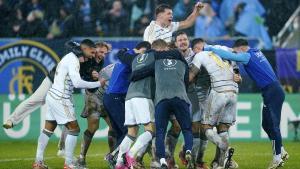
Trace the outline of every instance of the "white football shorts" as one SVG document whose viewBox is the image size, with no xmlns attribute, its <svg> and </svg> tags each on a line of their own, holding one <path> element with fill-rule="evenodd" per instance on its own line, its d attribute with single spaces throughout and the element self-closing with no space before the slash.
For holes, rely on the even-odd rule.
<svg viewBox="0 0 300 169">
<path fill-rule="evenodd" d="M 47 106 L 46 120 L 52 121 L 56 120 L 57 124 L 65 124 L 69 122 L 74 121 L 76 120 L 76 116 L 74 106 L 71 100 L 72 99 L 64 99 L 55 97 L 51 92 L 48 92 L 48 93 L 46 97 L 46 108 Z"/>
<path fill-rule="evenodd" d="M 151 99 L 143 98 L 132 98 L 130 99 L 125 101 L 125 124 L 126 126 L 135 125 L 146 124 L 150 122 L 154 122 L 154 105 L 152 100 Z"/>
<path fill-rule="evenodd" d="M 237 94 L 233 92 L 222 92 L 220 93 L 213 90 L 211 90 L 207 101 L 207 105 L 204 110 L 202 117 L 201 123 L 204 124 L 208 124 L 214 126 L 216 126 L 220 124 L 218 123 L 232 124 L 235 122 L 236 118 L 237 95 Z"/>
</svg>

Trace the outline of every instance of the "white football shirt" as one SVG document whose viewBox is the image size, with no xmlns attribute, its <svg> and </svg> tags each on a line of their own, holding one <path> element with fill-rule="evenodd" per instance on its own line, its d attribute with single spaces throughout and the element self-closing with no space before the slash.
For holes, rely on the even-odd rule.
<svg viewBox="0 0 300 169">
<path fill-rule="evenodd" d="M 171 25 L 167 27 L 162 27 L 157 24 L 156 23 L 155 21 L 151 21 L 151 23 L 147 27 L 144 32 L 143 40 L 151 43 L 156 40 L 159 39 L 165 40 L 167 43 L 171 42 L 172 38 L 172 36 L 173 32 L 177 31 L 179 27 L 179 22 L 171 22 Z"/>
<path fill-rule="evenodd" d="M 233 81 L 234 72 L 233 71 L 233 66 L 236 66 L 235 62 L 233 62 L 229 63 L 228 61 L 224 61 L 216 54 L 212 52 L 204 51 L 200 52 L 195 55 L 192 63 L 200 70 L 202 66 L 206 68 L 207 71 L 210 76 L 211 82 L 211 86 L 215 91 L 220 92 L 231 90 L 238 92 L 238 84 Z"/>
<path fill-rule="evenodd" d="M 70 52 L 62 58 L 62 59 L 58 64 L 56 70 L 52 87 L 50 88 L 50 92 L 59 98 L 63 98 L 67 99 L 70 98 L 73 92 L 74 87 L 77 88 L 95 88 L 100 87 L 100 83 L 99 81 L 95 82 L 88 82 L 81 79 L 79 72 L 80 67 L 79 60 L 75 54 L 71 52 Z"/>
</svg>

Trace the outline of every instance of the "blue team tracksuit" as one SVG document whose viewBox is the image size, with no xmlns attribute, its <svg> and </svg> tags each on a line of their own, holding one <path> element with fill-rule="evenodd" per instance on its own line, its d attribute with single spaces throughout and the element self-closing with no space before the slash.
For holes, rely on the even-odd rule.
<svg viewBox="0 0 300 169">
<path fill-rule="evenodd" d="M 110 79 L 108 88 L 105 93 L 103 98 L 103 102 L 104 106 L 108 113 L 113 128 L 116 133 L 116 140 L 117 138 L 116 148 L 120 144 L 127 133 L 127 127 L 124 126 L 125 118 L 125 99 L 128 88 L 130 83 L 129 78 L 130 72 L 131 74 L 131 69 L 130 67 L 126 65 L 121 63 L 117 63 L 114 68 L 112 74 L 111 79 Z"/>
<path fill-rule="evenodd" d="M 283 103 L 285 99 L 285 95 L 270 64 L 262 53 L 262 52 L 256 49 L 250 49 L 248 52 L 251 56 L 249 61 L 247 65 L 244 65 L 244 67 L 249 76 L 254 80 L 262 92 L 263 102 L 264 103 L 262 115 L 262 126 L 265 131 L 268 135 L 271 140 L 275 140 L 275 145 L 276 155 L 281 153 L 282 139 L 280 129 L 281 111 Z"/>
</svg>

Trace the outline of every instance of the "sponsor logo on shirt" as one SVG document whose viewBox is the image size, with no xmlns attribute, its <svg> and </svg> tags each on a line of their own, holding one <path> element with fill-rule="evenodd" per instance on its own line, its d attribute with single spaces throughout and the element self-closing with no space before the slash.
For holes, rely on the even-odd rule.
<svg viewBox="0 0 300 169">
<path fill-rule="evenodd" d="M 165 66 L 164 70 L 175 70 L 176 68 L 177 67 L 173 67 L 177 64 L 177 60 L 169 59 L 164 59 L 163 62 L 164 66 Z"/>
<path fill-rule="evenodd" d="M 164 59 L 163 62 L 166 67 L 174 67 L 177 63 L 177 61 L 172 59 Z"/>
<path fill-rule="evenodd" d="M 142 54 L 137 57 L 137 63 L 142 63 L 146 61 L 148 56 L 148 53 L 144 54 Z"/>
</svg>

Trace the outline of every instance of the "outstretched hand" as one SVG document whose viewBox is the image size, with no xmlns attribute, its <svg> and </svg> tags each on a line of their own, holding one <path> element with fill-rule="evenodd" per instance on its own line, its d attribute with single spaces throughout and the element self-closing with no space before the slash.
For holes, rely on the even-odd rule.
<svg viewBox="0 0 300 169">
<path fill-rule="evenodd" d="M 202 2 L 198 2 L 195 4 L 194 11 L 196 11 L 197 14 L 200 14 L 201 9 L 205 8 L 204 7 L 204 4 Z"/>
</svg>

